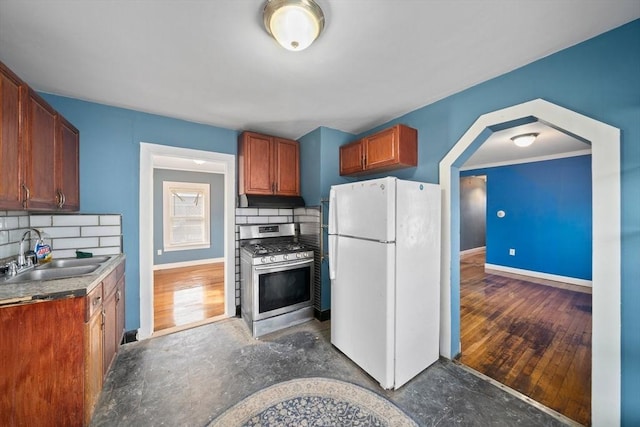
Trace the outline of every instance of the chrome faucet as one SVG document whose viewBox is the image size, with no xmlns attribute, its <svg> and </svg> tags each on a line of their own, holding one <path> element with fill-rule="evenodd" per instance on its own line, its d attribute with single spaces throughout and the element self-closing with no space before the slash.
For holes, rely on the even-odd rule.
<svg viewBox="0 0 640 427">
<path fill-rule="evenodd" d="M 29 266 L 33 264 L 32 260 L 25 257 L 24 243 L 27 237 L 33 230 L 37 235 L 39 240 L 42 240 L 42 237 L 40 231 L 34 228 L 29 228 L 23 235 L 20 242 L 18 258 L 17 263 L 18 268 Z"/>
</svg>

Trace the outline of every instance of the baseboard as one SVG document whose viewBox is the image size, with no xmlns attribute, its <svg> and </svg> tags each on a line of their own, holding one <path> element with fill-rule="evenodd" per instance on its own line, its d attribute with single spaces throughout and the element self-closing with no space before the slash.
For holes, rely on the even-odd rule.
<svg viewBox="0 0 640 427">
<path fill-rule="evenodd" d="M 460 251 L 460 256 L 462 257 L 486 251 L 486 246 L 481 246 L 483 247 L 478 247 Z"/>
<path fill-rule="evenodd" d="M 196 260 L 180 262 L 161 264 L 157 264 L 153 266 L 153 271 L 162 270 L 187 267 L 196 266 L 207 264 L 218 263 L 224 263 L 224 257 L 220 258 L 213 258 Z"/>
<path fill-rule="evenodd" d="M 565 283 L 590 288 L 592 287 L 592 281 L 588 280 L 539 272 L 528 270 L 492 264 L 485 263 L 485 272 L 499 274 L 500 272 L 525 276 L 555 282 Z"/>
<path fill-rule="evenodd" d="M 314 317 L 320 321 L 325 321 L 330 320 L 330 309 L 328 310 L 321 311 L 317 309 L 314 309 Z"/>
</svg>

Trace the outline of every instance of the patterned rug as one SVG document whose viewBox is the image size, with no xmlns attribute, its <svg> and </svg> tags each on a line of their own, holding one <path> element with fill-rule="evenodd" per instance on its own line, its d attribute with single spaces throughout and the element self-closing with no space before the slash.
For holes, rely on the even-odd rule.
<svg viewBox="0 0 640 427">
<path fill-rule="evenodd" d="M 209 427 L 259 426 L 263 427 L 282 426 L 412 426 L 418 425 L 396 406 L 384 398 L 368 390 L 353 384 L 326 378 L 305 378 L 288 381 L 271 386 L 253 394 L 232 407 L 211 423 Z"/>
</svg>

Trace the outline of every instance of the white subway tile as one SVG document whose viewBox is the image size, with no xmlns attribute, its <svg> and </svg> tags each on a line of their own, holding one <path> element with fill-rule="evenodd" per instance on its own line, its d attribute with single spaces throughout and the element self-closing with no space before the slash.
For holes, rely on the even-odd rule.
<svg viewBox="0 0 640 427">
<path fill-rule="evenodd" d="M 259 208 L 258 211 L 258 215 L 263 216 L 275 216 L 279 215 L 278 210 L 278 209 L 263 208 Z"/>
<path fill-rule="evenodd" d="M 100 247 L 109 246 L 120 246 L 121 244 L 121 237 L 119 236 L 111 236 L 107 237 L 100 237 L 99 241 L 99 245 Z"/>
<path fill-rule="evenodd" d="M 305 215 L 306 213 L 306 208 L 300 207 L 299 208 L 295 208 L 293 212 L 294 215 Z"/>
<path fill-rule="evenodd" d="M 79 249 L 93 247 L 97 247 L 99 244 L 99 239 L 96 237 L 92 237 L 88 238 L 79 238 L 57 239 L 53 239 L 52 246 L 56 249 Z"/>
<path fill-rule="evenodd" d="M 24 211 L 7 211 L 7 216 L 24 216 L 28 214 Z"/>
<path fill-rule="evenodd" d="M 52 238 L 61 238 L 80 237 L 80 227 L 45 227 L 40 229 L 40 231 L 46 233 Z"/>
<path fill-rule="evenodd" d="M 8 230 L 17 229 L 19 228 L 19 221 L 18 217 L 4 217 L 0 218 L 0 229 Z"/>
<path fill-rule="evenodd" d="M 22 228 L 28 228 L 30 227 L 29 222 L 29 217 L 27 216 L 20 216 L 18 217 L 19 223 L 19 227 Z"/>
<path fill-rule="evenodd" d="M 263 217 L 253 216 L 249 216 L 251 217 L 247 217 L 247 224 L 262 224 L 266 222 L 267 220 L 267 219 Z"/>
<path fill-rule="evenodd" d="M 258 209 L 256 208 L 237 208 L 236 211 L 236 216 L 253 216 L 258 215 Z"/>
<path fill-rule="evenodd" d="M 121 225 L 121 215 L 101 215 L 99 221 L 100 225 Z"/>
<path fill-rule="evenodd" d="M 30 217 L 30 227 L 48 227 L 52 226 L 52 217 L 49 215 L 33 215 L 31 216 Z"/>
<path fill-rule="evenodd" d="M 84 226 L 99 225 L 98 219 L 98 215 L 55 215 L 52 217 L 53 225 L 56 226 Z"/>
<path fill-rule="evenodd" d="M 273 217 L 268 217 L 268 223 L 285 223 L 289 222 L 288 219 L 288 217 L 284 216 L 271 216 Z"/>
<path fill-rule="evenodd" d="M 71 258 L 76 258 L 75 250 L 69 249 L 59 250 L 53 249 L 52 252 L 52 259 Z"/>
<path fill-rule="evenodd" d="M 87 227 L 81 227 L 81 234 L 83 237 L 90 236 L 114 236 L 121 235 L 120 226 L 96 226 L 94 227 L 91 226 Z"/>
<path fill-rule="evenodd" d="M 9 243 L 9 232 L 5 230 L 0 230 L 0 245 L 4 245 Z"/>
<path fill-rule="evenodd" d="M 13 243 L 5 245 L 0 245 L 0 258 L 6 258 L 13 257 L 17 256 L 19 249 L 19 245 L 16 243 Z"/>
<path fill-rule="evenodd" d="M 279 209 L 277 215 L 281 216 L 286 215 L 293 215 L 293 209 L 289 208 L 284 208 L 286 209 Z"/>
<path fill-rule="evenodd" d="M 247 224 L 247 217 L 242 216 L 240 217 L 236 217 L 236 224 Z"/>
<path fill-rule="evenodd" d="M 104 247 L 100 248 L 94 248 L 88 251 L 93 253 L 93 255 L 117 255 L 121 253 L 122 253 L 121 248 L 119 247 Z"/>
</svg>

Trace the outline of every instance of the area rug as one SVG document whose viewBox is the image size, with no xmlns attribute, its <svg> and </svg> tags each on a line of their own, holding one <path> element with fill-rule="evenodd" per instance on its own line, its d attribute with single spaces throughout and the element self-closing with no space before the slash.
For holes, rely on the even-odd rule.
<svg viewBox="0 0 640 427">
<path fill-rule="evenodd" d="M 208 426 L 213 427 L 259 426 L 263 427 L 284 426 L 413 426 L 418 426 L 415 422 L 391 402 L 372 392 L 354 384 L 327 378 L 302 378 L 288 381 L 274 385 L 254 393 L 229 409 Z"/>
</svg>

